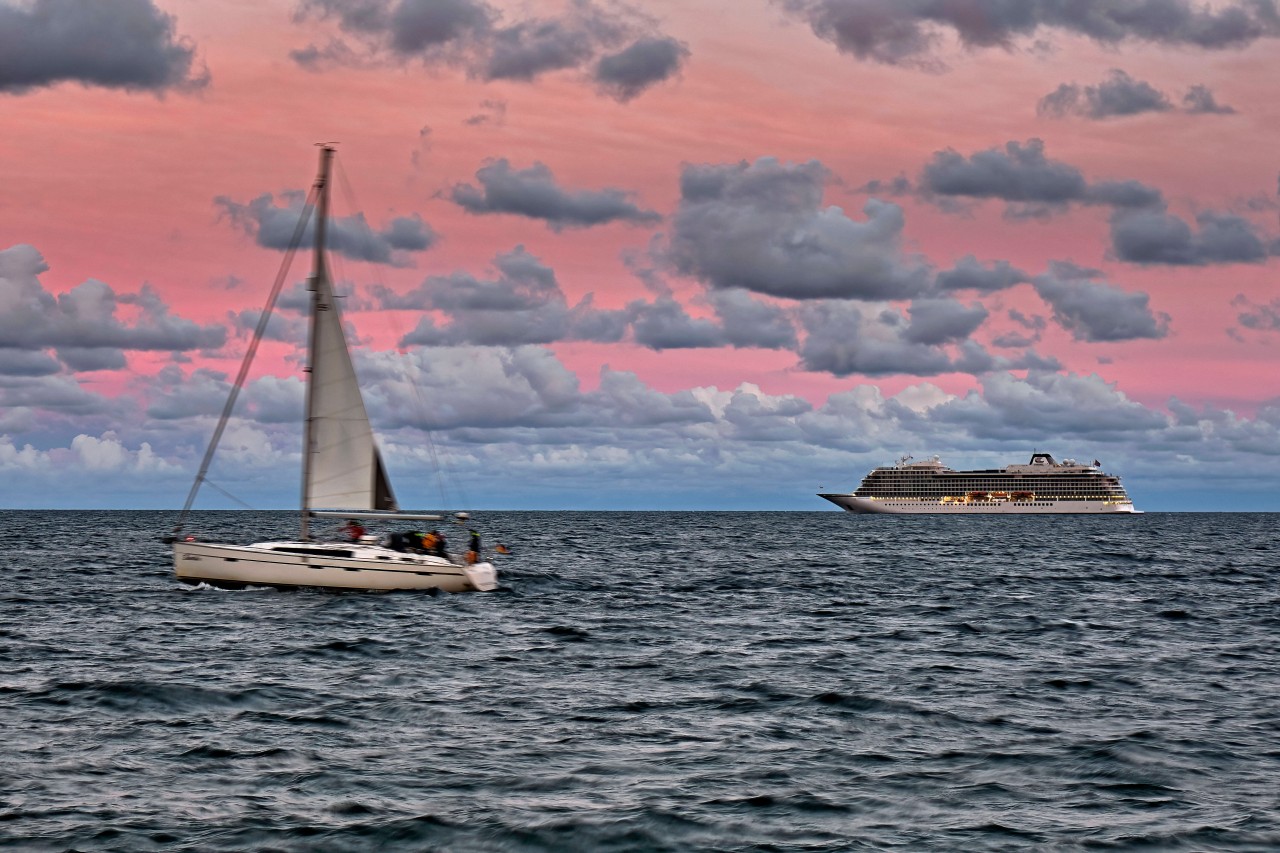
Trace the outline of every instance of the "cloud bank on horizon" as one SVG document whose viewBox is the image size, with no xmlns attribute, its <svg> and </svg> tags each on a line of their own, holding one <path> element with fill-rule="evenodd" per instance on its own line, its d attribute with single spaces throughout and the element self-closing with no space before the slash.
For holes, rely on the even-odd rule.
<svg viewBox="0 0 1280 853">
<path fill-rule="evenodd" d="M 940 453 L 953 464 L 1005 465 L 1035 448 L 1105 460 L 1153 508 L 1280 508 L 1267 472 L 1280 464 L 1280 397 L 1270 376 L 1280 328 L 1273 259 L 1280 251 L 1275 161 L 1241 122 L 1270 122 L 1270 97 L 1256 75 L 1273 64 L 1280 14 L 1272 0 L 1204 4 L 1176 0 L 948 4 L 939 0 L 756 0 L 724 6 L 725 24 L 674 0 L 638 7 L 605 0 L 280 0 L 227 21 L 190 0 L 0 0 L 0 28 L 20 49 L 0 51 L 0 97 L 10 109 L 14 175 L 0 222 L 0 404 L 0 505 L 173 507 L 182 498 L 258 317 L 265 288 L 304 211 L 304 139 L 343 137 L 340 202 L 328 228 L 346 321 L 373 418 L 407 501 L 501 507 L 817 508 L 816 489 L 853 486 L 866 468 L 905 453 Z M 290 506 L 299 455 L 304 287 L 288 288 L 267 330 L 263 361 L 226 436 L 215 479 L 255 506 Z M 286 137 L 265 129 L 267 113 L 293 124 Z M 324 90 L 319 116 L 302 104 Z M 1078 67 L 1109 69 L 1082 81 Z"/>
</svg>

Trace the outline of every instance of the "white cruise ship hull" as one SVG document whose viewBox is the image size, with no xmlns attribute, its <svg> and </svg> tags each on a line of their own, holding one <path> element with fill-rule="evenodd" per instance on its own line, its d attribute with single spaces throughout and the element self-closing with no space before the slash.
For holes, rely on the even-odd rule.
<svg viewBox="0 0 1280 853">
<path fill-rule="evenodd" d="M 174 546 L 176 575 L 181 581 L 193 585 L 203 583 L 218 587 L 237 589 L 253 586 L 389 591 L 438 589 L 450 592 L 487 591 L 496 588 L 496 571 L 490 562 L 464 565 L 433 555 L 400 552 L 374 545 L 296 542 L 269 542 L 243 546 L 179 540 Z"/>
<path fill-rule="evenodd" d="M 975 501 L 954 500 L 948 501 L 887 498 L 860 498 L 850 494 L 821 494 L 819 496 L 852 513 L 903 514 L 1131 514 L 1140 513 L 1131 502 L 1074 500 L 1066 501 L 1037 500 L 1024 502 L 1007 500 Z"/>
</svg>

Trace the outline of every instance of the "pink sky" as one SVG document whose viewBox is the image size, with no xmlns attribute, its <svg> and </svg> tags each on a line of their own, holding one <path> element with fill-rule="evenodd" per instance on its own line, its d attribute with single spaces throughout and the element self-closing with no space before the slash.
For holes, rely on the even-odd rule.
<svg viewBox="0 0 1280 853">
<path fill-rule="evenodd" d="M 818 508 L 817 486 L 853 486 L 867 469 L 904 453 L 938 454 L 955 467 L 1020 462 L 1032 448 L 1102 460 L 1125 480 L 1141 509 L 1280 509 L 1275 363 L 1280 307 L 1275 290 L 1279 108 L 1274 97 L 1280 30 L 1256 3 L 1164 1 L 1123 20 L 1107 0 L 1078 3 L 1073 14 L 1030 0 L 1017 21 L 1001 20 L 1000 5 L 852 0 L 655 0 L 637 8 L 595 0 L 508 3 L 467 0 L 330 0 L 259 2 L 0 0 L 0 24 L 32 49 L 0 60 L 0 163 L 0 506 L 180 506 L 246 340 L 230 317 L 260 308 L 282 256 L 257 216 L 312 181 L 316 141 L 340 142 L 335 216 L 361 213 L 377 233 L 395 223 L 435 239 L 375 263 L 336 255 L 377 421 L 404 504 L 439 502 L 422 449 L 427 424 L 477 507 Z M 265 345 L 223 483 L 256 507 L 289 507 L 296 492 L 297 431 L 273 410 L 301 400 L 292 341 Z M 493 266 L 501 259 L 546 277 L 528 321 L 448 308 L 465 275 L 510 290 Z M 410 360 L 427 373 L 426 412 L 401 412 L 379 369 Z M 947 288 L 946 274 L 967 257 L 1017 270 L 1004 286 Z M 568 330 L 564 312 L 591 294 L 589 317 L 618 326 L 615 335 Z M 515 214 L 484 183 L 502 164 L 527 206 Z M 653 51 L 622 70 L 633 89 L 609 89 L 608 62 L 636 45 Z M 346 54 L 308 66 L 298 52 L 342 42 Z M 561 324 L 530 343 L 492 329 Z M 682 180 L 719 181 L 712 198 L 682 190 Z M 463 185 L 489 207 L 466 210 Z M 463 12 L 470 28 L 440 33 Z M 408 302 L 386 311 L 386 291 Z M 436 332 L 411 335 L 425 316 Z M 290 281 L 306 277 L 302 254 Z"/>
</svg>

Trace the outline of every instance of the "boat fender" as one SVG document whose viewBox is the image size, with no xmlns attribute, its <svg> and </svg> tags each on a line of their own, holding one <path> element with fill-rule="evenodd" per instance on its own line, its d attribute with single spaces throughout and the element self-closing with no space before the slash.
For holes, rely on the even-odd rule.
<svg viewBox="0 0 1280 853">
<path fill-rule="evenodd" d="M 483 562 L 463 566 L 463 570 L 471 586 L 478 591 L 491 591 L 497 587 L 496 571 L 491 563 Z"/>
</svg>

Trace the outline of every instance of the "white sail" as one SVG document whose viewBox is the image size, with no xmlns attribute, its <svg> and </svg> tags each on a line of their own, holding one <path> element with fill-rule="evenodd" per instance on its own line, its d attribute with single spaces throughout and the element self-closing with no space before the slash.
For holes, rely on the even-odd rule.
<svg viewBox="0 0 1280 853">
<path fill-rule="evenodd" d="M 377 447 L 349 353 L 336 301 L 326 270 L 316 270 L 312 283 L 316 291 L 312 360 L 310 417 L 311 456 L 306 485 L 306 503 L 309 508 L 368 510 L 393 510 L 397 508 Z"/>
</svg>

